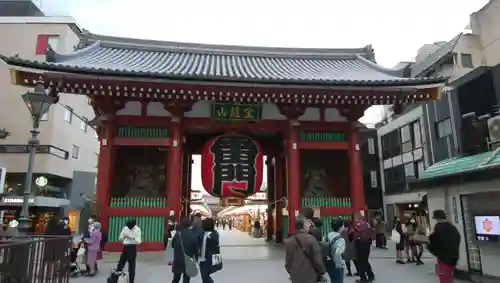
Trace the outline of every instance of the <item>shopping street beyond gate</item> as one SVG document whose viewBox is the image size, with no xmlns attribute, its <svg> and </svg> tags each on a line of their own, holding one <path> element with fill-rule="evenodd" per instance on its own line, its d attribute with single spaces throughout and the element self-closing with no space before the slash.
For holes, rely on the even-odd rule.
<svg viewBox="0 0 500 283">
<path fill-rule="evenodd" d="M 221 253 L 224 259 L 224 269 L 213 276 L 216 283 L 252 283 L 259 282 L 290 283 L 284 268 L 284 246 L 266 243 L 263 239 L 256 239 L 245 233 L 236 230 L 230 231 L 226 230 L 220 231 L 221 237 Z M 413 264 L 399 265 L 395 264 L 395 250 L 391 242 L 388 250 L 372 249 L 371 262 L 376 275 L 376 281 L 383 283 L 400 283 L 402 279 L 407 283 L 435 283 L 437 279 L 434 273 L 434 259 L 430 254 L 426 253 L 423 258 L 425 265 L 417 266 Z M 163 252 L 145 252 L 139 254 L 138 259 L 136 281 L 143 283 L 167 283 L 172 281 L 171 267 L 167 265 L 167 255 Z M 100 264 L 100 273 L 95 278 L 73 278 L 70 282 L 77 283 L 104 282 L 111 268 L 115 267 L 120 253 L 107 253 L 104 259 Z M 354 283 L 357 277 L 346 277 L 345 283 Z M 190 281 L 195 283 L 202 282 L 199 276 Z"/>
</svg>

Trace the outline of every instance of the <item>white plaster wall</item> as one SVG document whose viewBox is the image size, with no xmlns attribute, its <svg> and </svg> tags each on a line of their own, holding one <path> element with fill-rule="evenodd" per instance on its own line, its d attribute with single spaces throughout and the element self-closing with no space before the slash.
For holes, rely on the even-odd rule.
<svg viewBox="0 0 500 283">
<path fill-rule="evenodd" d="M 429 210 L 430 214 L 434 209 L 445 209 L 449 219 L 457 228 L 462 238 L 460 249 L 460 259 L 456 269 L 469 271 L 466 243 L 465 231 L 464 227 L 462 209 L 460 199 L 460 195 L 469 195 L 488 192 L 500 192 L 500 179 L 486 181 L 466 184 L 462 184 L 429 189 L 427 193 Z M 484 275 L 500 277 L 500 247 L 483 246 L 479 246 L 481 257 L 482 271 Z M 454 216 L 455 211 L 453 208 L 453 198 L 456 198 L 456 204 L 457 220 Z M 435 221 L 431 220 L 431 227 L 435 225 Z M 473 244 L 469 242 L 469 245 Z"/>
</svg>

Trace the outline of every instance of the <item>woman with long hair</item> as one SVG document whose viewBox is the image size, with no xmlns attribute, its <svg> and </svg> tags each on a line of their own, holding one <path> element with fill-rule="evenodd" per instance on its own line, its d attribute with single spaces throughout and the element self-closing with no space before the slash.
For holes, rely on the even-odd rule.
<svg viewBox="0 0 500 283">
<path fill-rule="evenodd" d="M 200 270 L 202 281 L 202 283 L 214 283 L 213 279 L 211 278 L 211 274 L 218 271 L 222 268 L 222 263 L 220 255 L 219 235 L 215 228 L 215 221 L 211 218 L 207 218 L 202 221 L 202 226 L 204 233 L 202 237 L 202 240 L 200 252 Z"/>
<path fill-rule="evenodd" d="M 402 223 L 400 217 L 395 217 L 394 224 L 394 229 L 400 236 L 399 242 L 396 242 L 396 263 L 401 264 L 405 264 L 404 258 L 405 244 L 405 237 L 404 228 Z"/>
<path fill-rule="evenodd" d="M 418 223 L 414 214 L 410 219 L 409 224 L 414 233 L 411 239 L 410 238 L 411 244 L 411 252 L 414 257 L 413 261 L 418 265 L 420 265 L 424 264 L 421 259 L 424 250 L 423 246 L 423 242 L 421 240 L 422 236 L 425 237 L 425 230 Z"/>
<path fill-rule="evenodd" d="M 172 264 L 172 268 L 173 278 L 172 283 L 179 283 L 182 276 L 183 283 L 190 283 L 190 277 L 186 274 L 185 255 L 191 258 L 195 261 L 198 257 L 198 255 L 200 244 L 200 239 L 199 234 L 195 229 L 191 229 L 192 225 L 192 219 L 188 216 L 181 221 L 177 227 L 177 230 L 171 242 L 172 247 L 174 251 L 173 259 Z"/>
</svg>

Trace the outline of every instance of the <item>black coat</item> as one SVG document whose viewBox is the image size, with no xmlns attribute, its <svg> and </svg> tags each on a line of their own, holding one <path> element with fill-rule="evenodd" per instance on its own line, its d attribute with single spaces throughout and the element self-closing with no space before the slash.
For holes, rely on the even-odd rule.
<svg viewBox="0 0 500 283">
<path fill-rule="evenodd" d="M 172 273 L 185 273 L 184 254 L 185 254 L 193 258 L 198 258 L 199 254 L 200 244 L 199 238 L 197 234 L 190 230 L 180 230 L 182 231 L 177 231 L 172 240 L 172 246 L 174 251 L 174 255 L 172 265 Z M 182 238 L 182 244 L 181 246 L 181 236 Z M 184 250 L 183 252 L 182 246 L 183 245 Z"/>
<path fill-rule="evenodd" d="M 217 271 L 219 271 L 213 267 L 212 259 L 212 255 L 216 254 L 220 254 L 220 252 L 219 235 L 217 231 L 212 231 L 206 240 L 205 251 L 205 261 L 201 261 L 200 264 L 200 268 L 206 268 L 207 273 L 211 274 Z"/>
</svg>

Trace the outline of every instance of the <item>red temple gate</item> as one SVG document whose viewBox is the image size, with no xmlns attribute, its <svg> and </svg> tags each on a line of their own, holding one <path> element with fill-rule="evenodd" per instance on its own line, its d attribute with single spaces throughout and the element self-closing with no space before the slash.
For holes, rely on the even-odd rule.
<svg viewBox="0 0 500 283">
<path fill-rule="evenodd" d="M 369 106 L 381 104 L 393 104 L 397 113 L 407 103 L 439 98 L 444 78 L 403 78 L 402 71 L 385 69 L 375 64 L 372 47 L 357 49 L 290 49 L 223 46 L 150 41 L 85 34 L 77 52 L 63 55 L 48 51 L 47 62 L 41 63 L 14 57 L 0 57 L 13 68 L 11 74 L 14 84 L 32 87 L 42 83 L 52 94 L 71 93 L 87 96 L 97 116 L 91 123 L 96 127 L 100 142 L 97 190 L 97 200 L 101 209 L 100 220 L 109 237 L 108 250 L 119 250 L 118 233 L 127 218 L 136 217 L 145 235 L 140 250 L 162 250 L 163 234 L 169 218 L 189 214 L 190 178 L 192 167 L 191 155 L 202 153 L 204 146 L 218 136 L 233 133 L 243 134 L 260 146 L 259 153 L 268 156 L 267 173 L 269 208 L 268 234 L 280 241 L 283 236 L 295 233 L 293 223 L 302 206 L 313 206 L 321 216 L 346 215 L 365 210 L 362 165 L 357 139 L 359 129 L 357 121 Z M 231 176 L 234 183 L 219 191 L 212 172 L 212 188 L 207 189 L 217 194 L 244 197 L 257 190 L 260 167 L 242 180 Z M 250 177 L 256 181 L 248 186 Z"/>
</svg>

